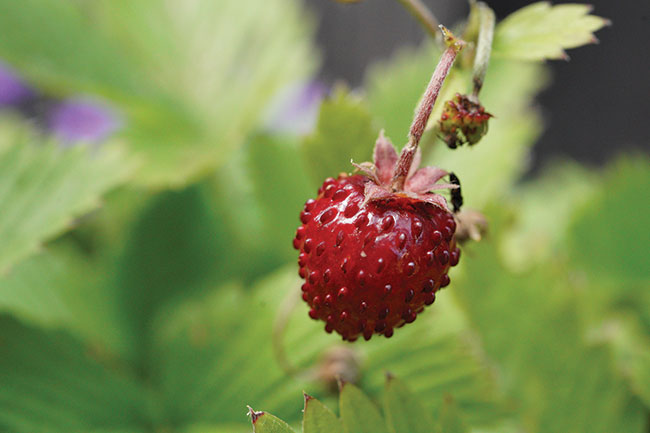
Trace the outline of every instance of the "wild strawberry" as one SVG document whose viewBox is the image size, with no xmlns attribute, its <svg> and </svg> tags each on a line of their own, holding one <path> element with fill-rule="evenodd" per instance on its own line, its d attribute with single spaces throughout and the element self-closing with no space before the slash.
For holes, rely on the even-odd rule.
<svg viewBox="0 0 650 433">
<path fill-rule="evenodd" d="M 479 104 L 466 95 L 462 95 L 457 93 L 453 99 L 446 102 L 439 122 L 442 138 L 448 146 L 453 149 L 466 143 L 470 145 L 476 144 L 487 133 L 488 125 L 488 121 L 492 116 Z"/>
<path fill-rule="evenodd" d="M 317 199 L 308 199 L 300 216 L 302 224 L 297 230 L 293 246 L 299 250 L 299 274 L 305 281 L 302 287 L 303 299 L 310 305 L 309 317 L 324 321 L 326 332 L 337 331 L 345 340 L 354 341 L 361 335 L 368 340 L 375 333 L 390 337 L 396 328 L 414 321 L 424 307 L 434 302 L 436 292 L 449 284 L 448 269 L 458 263 L 460 253 L 454 236 L 457 225 L 444 197 L 431 191 L 440 189 L 459 190 L 459 182 L 456 176 L 450 176 L 451 183 L 437 183 L 450 173 L 431 166 L 418 169 L 420 156 L 418 145 L 445 77 L 464 43 L 443 28 L 448 45 L 434 73 L 422 99 L 409 133 L 409 140 L 399 157 L 391 143 L 381 133 L 375 145 L 374 162 L 356 165 L 365 175 L 341 175 L 336 179 L 328 178 L 318 191 Z M 454 208 L 463 204 L 460 195 L 453 194 Z"/>
<path fill-rule="evenodd" d="M 443 170 L 427 166 L 407 176 L 403 191 L 393 192 L 390 187 L 398 156 L 389 141 L 381 135 L 375 148 L 375 164 L 362 166 L 367 176 L 342 174 L 336 179 L 327 179 L 319 190 L 316 200 L 308 200 L 300 217 L 302 224 L 297 231 L 293 244 L 299 251 L 300 276 L 306 280 L 302 287 L 303 299 L 311 306 L 310 317 L 325 321 L 327 332 L 337 331 L 345 340 L 355 341 L 361 334 L 368 340 L 374 332 L 392 337 L 394 328 L 413 321 L 425 306 L 434 303 L 436 291 L 449 284 L 448 269 L 458 263 L 460 253 L 454 238 L 456 227 L 454 216 L 448 209 L 446 201 L 441 195 L 428 193 L 432 189 L 453 188 L 451 184 L 437 184 L 438 180 L 449 174 Z"/>
</svg>

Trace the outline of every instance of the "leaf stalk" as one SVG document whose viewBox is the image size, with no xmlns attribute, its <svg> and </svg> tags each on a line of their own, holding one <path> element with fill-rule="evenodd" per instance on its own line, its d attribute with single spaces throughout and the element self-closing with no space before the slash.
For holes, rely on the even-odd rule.
<svg viewBox="0 0 650 433">
<path fill-rule="evenodd" d="M 478 8 L 479 24 L 479 30 L 476 51 L 473 68 L 473 95 L 474 99 L 478 100 L 478 95 L 483 85 L 490 58 L 493 40 L 495 25 L 495 15 L 493 10 L 484 2 L 478 2 L 474 7 Z"/>
</svg>

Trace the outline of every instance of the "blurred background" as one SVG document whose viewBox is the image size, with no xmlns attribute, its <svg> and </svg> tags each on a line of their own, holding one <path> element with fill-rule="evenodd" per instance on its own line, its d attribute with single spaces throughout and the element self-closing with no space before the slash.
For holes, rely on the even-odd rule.
<svg viewBox="0 0 650 433">
<path fill-rule="evenodd" d="M 448 77 L 421 144 L 424 163 L 454 171 L 462 181 L 465 208 L 484 214 L 490 226 L 482 241 L 464 244 L 459 265 L 450 272 L 451 285 L 436 294 L 436 303 L 389 339 L 376 335 L 369 342 L 344 343 L 307 316 L 292 243 L 302 207 L 326 177 L 351 170 L 350 159 L 368 161 L 380 129 L 401 148 L 417 102 L 442 52 L 395 0 L 367 0 L 354 5 L 321 0 L 0 0 L 0 416 L 0 433 L 250 433 L 246 405 L 277 415 L 299 432 L 305 391 L 372 432 L 397 431 L 395 420 L 419 420 L 419 433 L 648 433 L 650 429 L 650 173 L 648 114 L 648 2 L 596 2 L 593 14 L 584 6 L 537 4 L 521 10 L 528 2 L 490 1 L 498 18 L 492 56 L 480 100 L 495 117 L 480 144 L 449 150 L 435 131 L 444 101 L 471 88 L 472 49 L 464 50 Z M 443 22 L 461 30 L 469 9 L 464 2 L 424 0 Z M 335 376 L 343 375 L 371 399 L 339 400 Z M 400 381 L 400 391 L 386 382 L 387 371 Z M 565 48 L 572 61 L 557 61 Z M 594 31 L 602 44 L 589 44 Z"/>
</svg>

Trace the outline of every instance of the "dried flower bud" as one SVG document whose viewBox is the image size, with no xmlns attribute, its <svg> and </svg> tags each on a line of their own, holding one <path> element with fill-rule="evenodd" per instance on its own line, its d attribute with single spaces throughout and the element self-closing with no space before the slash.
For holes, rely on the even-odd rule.
<svg viewBox="0 0 650 433">
<path fill-rule="evenodd" d="M 457 93 L 453 99 L 446 102 L 440 120 L 440 127 L 441 137 L 450 148 L 454 149 L 466 143 L 470 145 L 476 144 L 487 133 L 488 127 L 488 119 L 493 116 L 486 111 L 480 104 L 471 100 L 468 96 Z"/>
<path fill-rule="evenodd" d="M 488 227 L 488 223 L 485 217 L 479 212 L 471 210 L 462 210 L 456 214 L 457 225 L 456 238 L 460 244 L 464 244 L 467 240 L 480 241 L 482 237 L 487 231 Z"/>
<path fill-rule="evenodd" d="M 357 383 L 360 376 L 360 363 L 358 355 L 353 349 L 343 346 L 335 346 L 326 351 L 321 358 L 318 366 L 317 375 L 318 379 L 326 385 L 331 391 L 335 392 L 338 388 L 338 380 L 348 383 Z"/>
</svg>

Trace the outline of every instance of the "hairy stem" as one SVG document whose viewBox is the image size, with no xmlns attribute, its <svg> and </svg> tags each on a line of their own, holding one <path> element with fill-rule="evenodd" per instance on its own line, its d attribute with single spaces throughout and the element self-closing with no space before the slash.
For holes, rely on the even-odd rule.
<svg viewBox="0 0 650 433">
<path fill-rule="evenodd" d="M 473 72 L 473 95 L 476 100 L 483 85 L 489 62 L 492 46 L 495 24 L 495 15 L 492 9 L 486 3 L 480 2 L 475 5 L 478 9 L 479 23 L 479 29 L 476 53 L 474 61 Z"/>
<path fill-rule="evenodd" d="M 418 20 L 418 21 L 431 36 L 436 40 L 440 40 L 440 35 L 438 31 L 439 22 L 429 8 L 420 0 L 397 0 L 412 16 Z"/>
<path fill-rule="evenodd" d="M 408 141 L 401 153 L 397 164 L 392 182 L 392 186 L 393 190 L 402 190 L 414 158 L 418 146 L 425 129 L 441 88 L 452 66 L 457 55 L 460 51 L 465 46 L 465 42 L 457 38 L 447 29 L 441 25 L 441 29 L 448 47 L 443 53 L 427 87 L 418 107 L 410 129 Z"/>
</svg>

